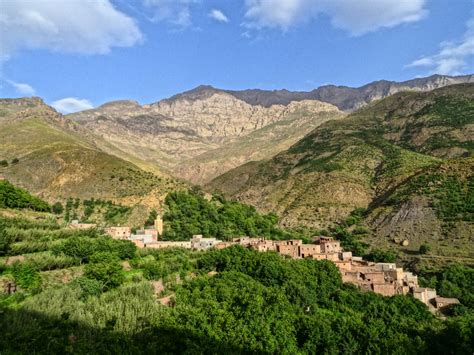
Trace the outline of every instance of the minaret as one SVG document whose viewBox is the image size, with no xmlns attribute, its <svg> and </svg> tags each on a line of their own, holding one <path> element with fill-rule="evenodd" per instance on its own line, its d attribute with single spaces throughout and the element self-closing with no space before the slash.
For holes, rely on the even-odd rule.
<svg viewBox="0 0 474 355">
<path fill-rule="evenodd" d="M 158 214 L 157 217 L 154 222 L 154 226 L 160 236 L 162 236 L 163 232 L 163 222 L 162 218 L 160 214 Z"/>
</svg>

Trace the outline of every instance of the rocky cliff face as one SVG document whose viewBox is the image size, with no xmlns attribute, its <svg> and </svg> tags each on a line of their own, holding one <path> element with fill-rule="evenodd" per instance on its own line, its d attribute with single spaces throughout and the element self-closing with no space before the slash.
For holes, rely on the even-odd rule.
<svg viewBox="0 0 474 355">
<path fill-rule="evenodd" d="M 333 105 L 313 100 L 309 101 L 292 102 L 287 105 L 253 106 L 227 93 L 202 87 L 189 95 L 185 95 L 143 106 L 131 101 L 122 101 L 109 103 L 94 110 L 85 111 L 69 116 L 74 120 L 98 134 L 115 146 L 142 159 L 155 163 L 168 169 L 178 176 L 196 183 L 204 182 L 250 160 L 268 158 L 291 145 L 311 130 L 327 120 L 340 118 L 344 115 Z"/>
<path fill-rule="evenodd" d="M 286 104 L 292 101 L 309 100 L 317 100 L 330 103 L 336 106 L 343 111 L 352 111 L 365 105 L 375 100 L 381 99 L 402 91 L 419 91 L 424 92 L 450 85 L 474 82 L 474 75 L 455 76 L 457 77 L 438 75 L 434 75 L 429 77 L 415 79 L 403 82 L 398 82 L 383 80 L 373 82 L 358 88 L 343 86 L 327 85 L 308 92 L 292 92 L 285 90 L 276 90 L 272 91 L 260 90 L 225 91 L 244 101 L 254 105 L 260 105 L 267 106 L 277 104 Z"/>
<path fill-rule="evenodd" d="M 401 91 L 426 91 L 453 84 L 473 81 L 473 75 L 457 77 L 435 76 L 402 82 L 379 81 L 357 88 L 329 85 L 307 92 L 251 90 L 237 91 L 221 90 L 208 86 L 202 86 L 155 103 L 141 106 L 137 102 L 127 100 L 111 102 L 94 109 L 70 115 L 71 119 L 99 135 L 110 144 L 108 152 L 117 154 L 117 149 L 137 158 L 167 169 L 176 176 L 202 185 L 231 169 L 254 160 L 267 159 L 286 149 L 324 122 L 343 117 L 343 111 L 350 111 Z"/>
</svg>

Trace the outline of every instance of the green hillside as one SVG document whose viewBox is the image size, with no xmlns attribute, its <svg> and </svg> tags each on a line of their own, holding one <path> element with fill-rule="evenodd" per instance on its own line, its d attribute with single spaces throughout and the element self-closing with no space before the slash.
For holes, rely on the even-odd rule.
<svg viewBox="0 0 474 355">
<path fill-rule="evenodd" d="M 45 212 L 51 212 L 51 206 L 46 202 L 32 195 L 28 191 L 16 187 L 12 184 L 6 180 L 0 180 L 0 208 L 22 209 L 25 208 L 30 209 L 34 211 Z"/>
<path fill-rule="evenodd" d="M 170 191 L 180 185 L 164 174 L 156 174 L 142 169 L 136 165 L 100 149 L 97 144 L 98 138 L 86 130 L 77 126 L 37 99 L 25 99 L 7 100 L 0 101 L 0 159 L 6 162 L 0 166 L 0 174 L 15 184 L 26 188 L 33 193 L 51 201 L 64 200 L 69 197 L 75 197 L 83 199 L 98 198 L 110 200 L 130 205 L 139 204 L 154 206 Z"/>
<path fill-rule="evenodd" d="M 423 282 L 427 285 L 436 286 L 442 296 L 459 298 L 463 305 L 454 306 L 444 320 L 432 314 L 425 305 L 413 297 L 400 295 L 386 297 L 342 283 L 341 276 L 336 266 L 328 260 L 290 259 L 271 252 L 260 252 L 236 246 L 222 250 L 196 251 L 181 249 L 137 249 L 131 241 L 115 240 L 102 234 L 100 230 L 74 230 L 61 228 L 52 218 L 8 218 L 0 215 L 0 236 L 8 240 L 7 247 L 0 250 L 0 281 L 5 287 L 0 290 L 0 349 L 7 354 L 27 353 L 54 354 L 70 353 L 85 354 L 119 353 L 136 354 L 240 354 L 245 353 L 268 354 L 278 353 L 299 354 L 317 353 L 428 354 L 471 354 L 474 328 L 472 291 L 473 269 L 457 265 L 424 273 Z"/>
<path fill-rule="evenodd" d="M 281 218 L 281 224 L 289 226 L 302 224 L 319 228 L 328 228 L 336 222 L 343 220 L 356 208 L 368 209 L 366 222 L 375 232 L 375 240 L 380 236 L 413 240 L 412 249 L 432 239 L 431 226 L 439 226 L 439 236 L 453 241 L 454 235 L 462 236 L 457 247 L 473 241 L 468 236 L 473 234 L 472 222 L 473 166 L 472 162 L 474 127 L 474 84 L 463 84 L 443 88 L 426 93 L 400 93 L 373 103 L 341 120 L 327 122 L 316 129 L 289 149 L 270 160 L 250 163 L 229 172 L 217 178 L 206 187 L 212 190 L 219 190 L 233 197 L 256 206 L 263 211 L 275 211 Z M 421 199 L 423 208 L 414 202 Z M 418 213 L 413 219 L 411 213 Z"/>
</svg>

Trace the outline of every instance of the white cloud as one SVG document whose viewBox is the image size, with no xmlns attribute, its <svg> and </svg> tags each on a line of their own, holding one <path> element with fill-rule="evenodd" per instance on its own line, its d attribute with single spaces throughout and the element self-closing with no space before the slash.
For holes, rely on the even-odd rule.
<svg viewBox="0 0 474 355">
<path fill-rule="evenodd" d="M 52 102 L 51 105 L 53 107 L 58 111 L 64 114 L 66 114 L 94 108 L 92 104 L 89 100 L 85 99 L 81 99 L 73 97 L 68 97 Z"/>
<path fill-rule="evenodd" d="M 156 22 L 167 22 L 178 27 L 182 27 L 183 28 L 192 25 L 191 8 L 192 5 L 200 2 L 200 0 L 144 0 L 144 5 L 152 10 L 153 14 L 150 20 Z"/>
<path fill-rule="evenodd" d="M 211 9 L 213 10 L 209 13 L 209 16 L 219 22 L 228 23 L 229 21 L 228 17 L 220 10 L 215 9 Z"/>
<path fill-rule="evenodd" d="M 59 1 L 43 0 L 29 1 L 25 0 L 1 1 L 0 26 L 2 37 L 0 44 L 1 59 L 7 59 L 14 53 L 22 49 L 45 49 L 53 51 L 62 52 L 92 54 L 104 54 L 109 52 L 112 47 L 126 47 L 134 45 L 142 40 L 142 34 L 132 18 L 114 8 L 109 0 L 98 0 L 94 1 L 78 0 Z"/>
<path fill-rule="evenodd" d="M 424 8 L 425 0 L 297 0 L 246 0 L 246 26 L 259 29 L 277 27 L 286 30 L 295 25 L 306 22 L 316 18 L 322 14 L 329 16 L 333 26 L 349 31 L 353 35 L 360 35 L 371 32 L 383 27 L 393 27 L 405 23 L 415 22 L 426 16 L 427 12 Z"/>
<path fill-rule="evenodd" d="M 431 74 L 435 73 L 439 74 L 460 75 L 464 69 L 472 71 L 473 67 L 474 51 L 474 17 L 467 22 L 467 29 L 461 40 L 452 42 L 444 42 L 440 44 L 440 49 L 437 54 L 420 58 L 407 65 L 406 67 L 423 67 L 429 69 Z"/>
<path fill-rule="evenodd" d="M 25 83 L 20 83 L 10 80 L 6 80 L 6 82 L 10 84 L 15 89 L 17 93 L 24 95 L 32 96 L 36 93 L 34 88 L 30 85 Z"/>
</svg>

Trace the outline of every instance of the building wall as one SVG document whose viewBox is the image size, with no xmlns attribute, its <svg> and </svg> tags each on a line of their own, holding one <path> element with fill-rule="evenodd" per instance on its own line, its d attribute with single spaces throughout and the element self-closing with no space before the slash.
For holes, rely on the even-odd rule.
<svg viewBox="0 0 474 355">
<path fill-rule="evenodd" d="M 299 246 L 297 245 L 293 245 L 289 244 L 291 245 L 277 245 L 277 252 L 283 255 L 287 255 L 294 258 L 298 258 L 299 256 Z"/>
<path fill-rule="evenodd" d="M 298 248 L 300 248 L 299 253 L 302 258 L 308 257 L 312 257 L 312 255 L 319 254 L 321 253 L 321 247 L 320 245 L 312 244 L 303 244 Z"/>
<path fill-rule="evenodd" d="M 125 239 L 131 236 L 131 231 L 130 227 L 110 227 L 105 229 L 105 233 L 111 236 L 112 238 L 117 239 Z"/>
<path fill-rule="evenodd" d="M 151 248 L 160 249 L 165 248 L 180 247 L 188 249 L 191 249 L 191 243 L 188 241 L 159 241 L 152 243 L 146 244 L 146 248 Z"/>
<path fill-rule="evenodd" d="M 373 291 L 379 294 L 386 296 L 392 296 L 396 294 L 396 289 L 393 284 L 387 283 L 373 283 L 372 286 Z"/>
</svg>

